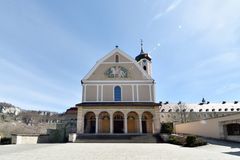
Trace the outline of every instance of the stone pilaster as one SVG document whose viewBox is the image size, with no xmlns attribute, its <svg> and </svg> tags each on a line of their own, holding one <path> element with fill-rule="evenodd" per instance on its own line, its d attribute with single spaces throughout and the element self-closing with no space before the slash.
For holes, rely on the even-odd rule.
<svg viewBox="0 0 240 160">
<path fill-rule="evenodd" d="M 128 133 L 128 129 L 127 120 L 127 114 L 125 114 L 124 117 L 124 133 Z"/>
<path fill-rule="evenodd" d="M 113 134 L 113 113 L 110 113 L 110 133 Z"/>
<path fill-rule="evenodd" d="M 98 116 L 96 116 L 96 122 L 95 120 L 96 123 L 95 128 L 96 126 L 95 131 L 96 135 L 98 132 L 98 124 L 99 124 L 98 120 L 99 120 Z"/>
<path fill-rule="evenodd" d="M 143 117 L 139 116 L 139 131 L 142 135 L 142 118 Z"/>
<path fill-rule="evenodd" d="M 80 106 L 78 107 L 77 122 L 77 133 L 79 134 L 83 134 L 84 132 L 84 119 L 83 110 L 82 106 Z"/>
<path fill-rule="evenodd" d="M 153 133 L 160 133 L 160 117 L 159 119 L 160 115 L 158 106 L 155 106 L 154 109 L 155 112 L 153 120 Z"/>
</svg>

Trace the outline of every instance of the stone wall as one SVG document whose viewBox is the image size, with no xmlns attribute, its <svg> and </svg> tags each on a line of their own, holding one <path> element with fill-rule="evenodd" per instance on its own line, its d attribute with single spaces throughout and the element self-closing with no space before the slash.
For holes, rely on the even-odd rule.
<svg viewBox="0 0 240 160">
<path fill-rule="evenodd" d="M 65 128 L 62 126 L 59 127 L 59 126 L 55 129 L 48 129 L 47 132 L 49 134 L 12 134 L 11 139 L 12 137 L 12 144 L 29 144 L 46 143 L 62 143 L 68 141 L 66 140 L 67 136 L 65 134 Z"/>
<path fill-rule="evenodd" d="M 37 144 L 38 140 L 38 136 L 40 135 L 29 135 L 31 134 L 27 135 L 22 135 L 24 134 L 20 135 L 14 134 L 12 136 L 12 144 Z"/>
<path fill-rule="evenodd" d="M 234 123 L 240 123 L 240 113 L 236 113 L 236 114 L 223 117 L 215 118 L 203 120 L 193 122 L 178 124 L 175 125 L 176 133 L 190 134 L 213 138 L 220 139 L 224 139 L 229 140 L 236 141 L 240 142 L 240 135 L 238 136 L 228 136 L 225 129 L 224 130 L 224 125 Z"/>
<path fill-rule="evenodd" d="M 0 125 L 0 135 L 2 135 L 2 137 L 10 137 L 12 133 L 13 134 L 47 134 L 47 129 L 55 129 L 57 128 L 57 124 L 43 123 L 36 124 L 32 125 L 26 125 L 25 123 L 15 122 L 1 122 Z"/>
</svg>

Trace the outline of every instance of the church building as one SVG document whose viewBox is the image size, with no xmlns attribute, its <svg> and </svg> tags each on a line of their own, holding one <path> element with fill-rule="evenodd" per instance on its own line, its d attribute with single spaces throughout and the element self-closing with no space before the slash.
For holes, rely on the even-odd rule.
<svg viewBox="0 0 240 160">
<path fill-rule="evenodd" d="M 116 46 L 116 48 L 99 60 L 86 76 L 82 80 L 82 102 L 76 105 L 78 109 L 77 122 L 77 134 L 145 134 L 147 133 L 152 134 L 160 132 L 159 108 L 159 104 L 155 102 L 155 82 L 152 77 L 152 60 L 148 53 L 144 52 L 141 45 L 141 53 L 134 59 Z"/>
</svg>

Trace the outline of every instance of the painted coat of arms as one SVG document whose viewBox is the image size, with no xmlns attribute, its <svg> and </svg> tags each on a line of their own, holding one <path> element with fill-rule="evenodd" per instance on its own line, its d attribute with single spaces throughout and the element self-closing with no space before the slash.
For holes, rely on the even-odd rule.
<svg viewBox="0 0 240 160">
<path fill-rule="evenodd" d="M 128 77 L 128 73 L 127 69 L 121 66 L 114 66 L 110 67 L 110 68 L 106 70 L 105 75 L 109 78 L 126 78 Z"/>
</svg>

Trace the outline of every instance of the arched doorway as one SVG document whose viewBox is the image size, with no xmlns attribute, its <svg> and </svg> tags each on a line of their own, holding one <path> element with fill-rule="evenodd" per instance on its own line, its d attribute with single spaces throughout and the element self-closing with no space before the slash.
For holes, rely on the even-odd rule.
<svg viewBox="0 0 240 160">
<path fill-rule="evenodd" d="M 124 114 L 122 112 L 118 111 L 114 113 L 113 116 L 114 133 L 124 133 Z"/>
<path fill-rule="evenodd" d="M 87 112 L 84 117 L 84 133 L 96 133 L 96 121 L 95 114 L 92 112 Z"/>
<path fill-rule="evenodd" d="M 153 115 L 149 112 L 144 112 L 142 115 L 142 132 L 145 133 L 153 133 L 152 120 L 153 122 Z"/>
<path fill-rule="evenodd" d="M 108 112 L 101 112 L 99 115 L 99 133 L 110 133 L 110 116 Z"/>
<path fill-rule="evenodd" d="M 128 115 L 127 119 L 128 127 L 128 133 L 138 133 L 139 131 L 139 117 L 137 113 L 135 112 L 129 112 Z"/>
</svg>

